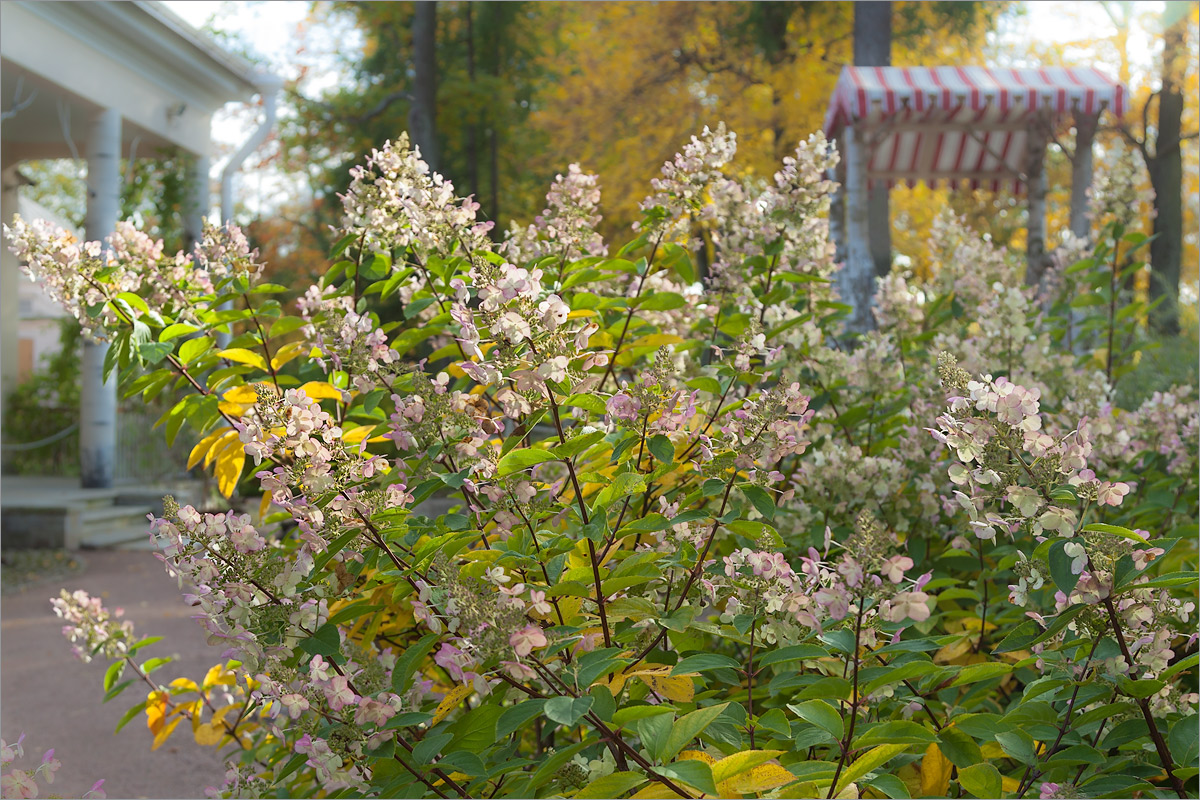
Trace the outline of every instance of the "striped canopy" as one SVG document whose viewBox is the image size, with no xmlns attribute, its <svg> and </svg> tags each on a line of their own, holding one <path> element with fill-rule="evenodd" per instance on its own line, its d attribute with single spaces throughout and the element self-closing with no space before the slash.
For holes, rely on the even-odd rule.
<svg viewBox="0 0 1200 800">
<path fill-rule="evenodd" d="M 887 184 L 968 180 L 973 188 L 1010 188 L 1021 192 L 1027 133 L 1035 113 L 1049 114 L 1056 124 L 1075 114 L 1093 115 L 1107 109 L 1119 116 L 1124 112 L 1127 89 L 1093 68 L 994 69 L 978 67 L 844 67 L 836 85 L 824 125 L 825 134 L 833 140 L 848 124 L 862 128 L 871 147 L 866 177 L 872 183 L 884 180 Z"/>
</svg>

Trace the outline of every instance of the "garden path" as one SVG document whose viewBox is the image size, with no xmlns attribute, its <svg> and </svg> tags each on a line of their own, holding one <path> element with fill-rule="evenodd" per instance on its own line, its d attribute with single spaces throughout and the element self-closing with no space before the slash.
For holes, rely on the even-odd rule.
<svg viewBox="0 0 1200 800">
<path fill-rule="evenodd" d="M 220 658 L 220 649 L 207 645 L 204 629 L 191 618 L 193 611 L 183 603 L 178 586 L 150 552 L 94 551 L 82 554 L 87 564 L 82 572 L 64 579 L 37 583 L 0 599 L 0 731 L 8 742 L 25 733 L 26 756 L 17 766 L 36 767 L 46 749 L 53 747 L 62 766 L 52 786 L 42 786 L 43 794 L 79 798 L 101 777 L 109 798 L 204 798 L 206 787 L 223 782 L 222 760 L 215 748 L 196 745 L 185 722 L 159 750 L 151 753 L 152 736 L 142 714 L 114 737 L 113 730 L 126 710 L 144 698 L 147 690 L 133 685 L 112 702 L 102 705 L 105 662 L 80 663 L 73 657 L 48 600 L 62 588 L 81 589 L 102 598 L 107 608 L 123 607 L 139 636 L 162 635 L 165 639 L 140 651 L 138 659 L 177 654 L 178 660 L 161 668 L 154 676 L 162 683 L 183 675 L 199 681 Z"/>
</svg>

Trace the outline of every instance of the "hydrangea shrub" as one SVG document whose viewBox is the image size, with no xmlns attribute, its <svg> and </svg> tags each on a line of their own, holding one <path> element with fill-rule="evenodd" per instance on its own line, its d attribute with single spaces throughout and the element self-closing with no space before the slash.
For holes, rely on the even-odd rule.
<svg viewBox="0 0 1200 800">
<path fill-rule="evenodd" d="M 158 747 L 186 719 L 197 742 L 229 748 L 223 796 L 626 797 L 1195 796 L 1197 783 L 1196 590 L 1198 415 L 1195 387 L 1178 387 L 1129 410 L 1113 407 L 1113 382 L 1137 356 L 1139 304 L 1122 293 L 1141 242 L 1119 205 L 1097 197 L 1096 244 L 1036 290 L 1024 289 L 1016 259 L 943 217 L 929 242 L 943 268 L 926 283 L 897 272 L 880 281 L 874 305 L 879 330 L 847 341 L 826 220 L 837 153 L 818 135 L 804 141 L 769 180 L 731 177 L 737 137 L 722 126 L 695 137 L 656 177 L 632 241 L 616 246 L 598 236 L 600 186 L 575 164 L 553 183 L 543 215 L 496 244 L 486 221 L 400 137 L 353 171 L 331 269 L 288 310 L 237 228 L 210 228 L 195 253 L 173 255 L 126 224 L 104 246 L 19 219 L 8 232 L 17 253 L 94 336 L 110 342 L 109 364 L 130 396 L 179 398 L 159 422 L 171 439 L 187 424 L 200 438 L 191 462 L 214 470 L 223 494 L 263 495 L 256 513 L 205 511 L 168 502 L 150 535 L 224 659 L 203 680 L 154 678 L 167 659 L 137 659 L 147 640 L 79 591 L 54 601 L 80 658 L 108 658 L 107 697 L 137 684 L 149 693 L 122 722 L 144 718 Z"/>
</svg>

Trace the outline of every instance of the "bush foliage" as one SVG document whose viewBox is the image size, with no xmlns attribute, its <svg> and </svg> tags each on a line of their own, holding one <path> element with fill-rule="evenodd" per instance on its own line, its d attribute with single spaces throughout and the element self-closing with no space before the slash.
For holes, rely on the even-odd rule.
<svg viewBox="0 0 1200 800">
<path fill-rule="evenodd" d="M 553 184 L 542 217 L 495 245 L 475 209 L 400 139 L 354 170 L 333 265 L 290 314 L 237 228 L 210 229 L 195 254 L 164 255 L 159 244 L 122 224 L 104 251 L 38 223 L 14 223 L 16 249 L 92 334 L 109 340 L 109 363 L 129 395 L 174 400 L 159 424 L 171 439 L 187 424 L 199 439 L 191 463 L 213 469 L 224 495 L 263 493 L 258 514 L 208 514 L 170 503 L 151 533 L 224 658 L 201 680 L 157 677 L 169 659 L 138 656 L 151 643 L 80 591 L 54 600 L 79 657 L 110 659 L 104 690 L 148 692 L 122 721 L 144 720 L 159 747 L 186 719 L 197 742 L 230 748 L 226 796 L 625 797 L 1195 796 L 1197 776 L 1196 611 L 1197 407 L 1195 386 L 1157 392 L 1133 409 L 1114 404 L 1114 383 L 1140 360 L 1145 305 L 1124 291 L 1146 238 L 1128 227 L 1120 185 L 1098 187 L 1094 246 L 1064 259 L 1043 286 L 1025 289 L 1016 259 L 944 217 L 929 244 L 942 269 L 925 283 L 894 274 L 879 281 L 873 333 L 845 337 L 826 220 L 835 152 L 819 135 L 803 143 L 769 181 L 728 178 L 737 138 L 722 127 L 695 137 L 655 180 L 633 239 L 617 248 L 597 237 L 599 186 L 575 166 Z"/>
</svg>

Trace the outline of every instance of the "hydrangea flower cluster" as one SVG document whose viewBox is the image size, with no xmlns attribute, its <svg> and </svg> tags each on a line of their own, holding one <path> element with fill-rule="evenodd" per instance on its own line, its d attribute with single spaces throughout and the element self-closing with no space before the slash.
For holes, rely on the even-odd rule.
<svg viewBox="0 0 1200 800">
<path fill-rule="evenodd" d="M 577 260 L 585 256 L 604 256 L 608 253 L 606 244 L 596 229 L 602 218 L 598 212 L 600 193 L 597 175 L 583 171 L 578 163 L 569 164 L 566 174 L 557 174 L 546 197 L 547 207 L 528 227 L 521 227 L 514 221 L 506 237 L 502 251 L 506 258 L 516 263 L 529 263 L 548 256 L 554 257 L 560 264 Z"/>
<path fill-rule="evenodd" d="M 133 643 L 133 624 L 123 619 L 124 609 L 118 608 L 111 612 L 104 608 L 101 600 L 81 590 L 69 592 L 63 588 L 59 597 L 51 600 L 55 614 L 64 620 L 63 634 L 72 644 L 72 652 L 81 662 L 88 663 L 98 654 L 110 659 L 123 657 Z"/>
</svg>

